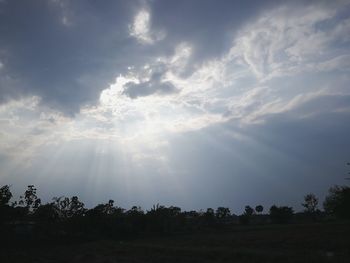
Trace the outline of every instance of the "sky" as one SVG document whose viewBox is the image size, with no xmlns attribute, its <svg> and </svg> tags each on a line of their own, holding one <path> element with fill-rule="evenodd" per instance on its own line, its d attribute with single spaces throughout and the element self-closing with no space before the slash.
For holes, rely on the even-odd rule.
<svg viewBox="0 0 350 263">
<path fill-rule="evenodd" d="M 185 0 L 96 1 L 40 0 L 32 1 L 0 0 L 0 185 L 9 184 L 15 196 L 19 196 L 29 184 L 35 184 L 44 203 L 53 197 L 78 195 L 88 208 L 113 199 L 117 205 L 126 208 L 136 205 L 148 210 L 153 204 L 174 205 L 187 210 L 224 206 L 239 215 L 246 205 L 255 206 L 262 203 L 266 210 L 272 205 L 289 205 L 300 211 L 305 194 L 315 193 L 322 202 L 332 184 L 344 185 L 349 169 L 350 156 L 350 1 L 281 1 Z"/>
</svg>

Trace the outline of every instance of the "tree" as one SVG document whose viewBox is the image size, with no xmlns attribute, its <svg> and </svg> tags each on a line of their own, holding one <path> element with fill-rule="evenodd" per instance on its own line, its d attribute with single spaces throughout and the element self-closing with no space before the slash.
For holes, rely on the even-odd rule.
<svg viewBox="0 0 350 263">
<path fill-rule="evenodd" d="M 231 215 L 230 210 L 229 208 L 222 207 L 218 207 L 216 211 L 216 217 L 219 219 L 223 219 L 229 217 Z"/>
<path fill-rule="evenodd" d="M 275 223 L 287 223 L 292 219 L 294 212 L 292 208 L 290 207 L 284 206 L 278 207 L 275 205 L 273 205 L 270 209 L 270 217 L 272 222 Z"/>
<path fill-rule="evenodd" d="M 203 217 L 206 224 L 209 225 L 213 225 L 215 222 L 215 213 L 214 209 L 210 208 L 207 208 L 206 212 L 203 213 Z"/>
<path fill-rule="evenodd" d="M 100 216 L 107 215 L 112 215 L 116 211 L 116 207 L 114 207 L 114 200 L 109 200 L 108 203 L 104 204 L 100 204 L 95 207 L 96 208 L 91 209 L 87 212 L 92 213 L 93 213 Z"/>
<path fill-rule="evenodd" d="M 263 207 L 262 205 L 258 205 L 255 207 L 255 211 L 260 214 L 261 213 L 262 213 L 264 208 Z"/>
<path fill-rule="evenodd" d="M 10 207 L 8 204 L 11 198 L 12 198 L 12 194 L 8 185 L 5 185 L 0 188 L 0 225 L 4 222 L 10 219 L 13 211 L 13 207 Z"/>
<path fill-rule="evenodd" d="M 28 185 L 28 187 L 23 196 L 20 196 L 20 200 L 19 203 L 20 205 L 24 205 L 28 210 L 29 212 L 33 212 L 39 207 L 41 203 L 41 199 L 37 197 L 36 193 L 37 189 L 33 186 L 35 185 Z"/>
<path fill-rule="evenodd" d="M 3 206 L 8 205 L 9 202 L 12 197 L 12 192 L 11 194 L 10 187 L 7 185 L 5 185 L 0 188 L 0 206 Z"/>
<path fill-rule="evenodd" d="M 205 213 L 210 216 L 214 216 L 215 213 L 213 208 L 207 208 L 207 209 Z"/>
<path fill-rule="evenodd" d="M 253 208 L 249 206 L 245 206 L 245 210 L 243 214 L 239 216 L 239 222 L 244 225 L 246 225 L 250 223 L 252 215 L 254 214 L 254 210 Z"/>
<path fill-rule="evenodd" d="M 136 217 L 143 216 L 144 214 L 144 212 L 140 206 L 133 206 L 133 207 L 125 213 L 129 216 L 135 217 L 136 215 Z"/>
<path fill-rule="evenodd" d="M 315 213 L 318 205 L 318 199 L 314 194 L 310 193 L 311 194 L 307 194 L 304 198 L 304 203 L 302 203 L 302 205 L 305 209 L 305 212 L 310 213 Z"/>
<path fill-rule="evenodd" d="M 251 217 L 254 213 L 254 209 L 253 208 L 249 206 L 245 206 L 245 210 L 244 214 L 249 217 Z"/>
<path fill-rule="evenodd" d="M 58 220 L 60 215 L 58 210 L 54 203 L 47 203 L 49 204 L 42 205 L 37 208 L 34 214 L 34 215 L 37 220 L 50 222 L 54 222 Z"/>
<path fill-rule="evenodd" d="M 56 206 L 60 214 L 60 217 L 65 218 L 70 218 L 75 216 L 79 216 L 84 214 L 86 210 L 84 207 L 84 203 L 79 200 L 77 196 L 74 196 L 70 198 L 62 196 L 58 198 L 56 197 L 53 198 L 55 206 Z"/>
<path fill-rule="evenodd" d="M 340 218 L 350 218 L 350 187 L 346 186 L 334 186 L 329 189 L 329 193 L 325 200 L 323 204 L 323 206 L 326 212 L 330 214 L 333 214 Z"/>
</svg>

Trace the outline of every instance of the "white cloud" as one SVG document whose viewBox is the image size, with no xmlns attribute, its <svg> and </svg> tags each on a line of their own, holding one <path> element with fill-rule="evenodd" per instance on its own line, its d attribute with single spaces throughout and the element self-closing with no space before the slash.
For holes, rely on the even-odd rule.
<svg viewBox="0 0 350 263">
<path fill-rule="evenodd" d="M 283 82 L 283 76 L 294 76 L 298 79 L 301 72 L 311 72 L 317 74 L 318 72 L 340 70 L 345 71 L 349 69 L 347 50 L 331 46 L 340 39 L 348 41 L 344 35 L 348 28 L 346 20 L 336 20 L 337 9 L 326 9 L 320 6 L 310 6 L 303 9 L 291 9 L 287 7 L 282 7 L 265 13 L 254 22 L 246 26 L 236 37 L 231 49 L 220 58 L 215 58 L 205 62 L 197 67 L 188 77 L 183 77 L 182 73 L 190 59 L 194 47 L 189 43 L 180 43 L 175 48 L 173 56 L 169 57 L 161 57 L 139 69 L 132 68 L 128 76 L 119 76 L 115 84 L 101 94 L 101 108 L 104 113 L 111 112 L 114 117 L 122 121 L 126 119 L 133 120 L 131 127 L 135 127 L 135 123 L 151 127 L 156 130 L 164 132 L 183 132 L 191 130 L 201 129 L 212 124 L 224 122 L 233 119 L 243 124 L 249 124 L 262 122 L 266 116 L 291 111 L 317 97 L 325 96 L 324 90 L 327 90 L 327 96 L 332 94 L 329 83 L 321 87 L 311 83 L 301 89 L 294 89 L 287 87 L 288 83 Z M 148 82 L 154 72 L 158 72 L 161 67 L 160 76 L 163 80 L 168 81 L 180 91 L 165 97 L 160 96 L 156 93 L 134 100 L 125 97 L 124 91 L 126 82 L 143 83 Z M 150 32 L 149 27 L 149 14 L 140 12 L 138 17 L 139 25 L 133 28 L 138 34 Z M 326 21 L 333 21 L 326 27 L 319 26 Z"/>
<path fill-rule="evenodd" d="M 301 71 L 316 74 L 326 71 L 349 71 L 350 59 L 346 49 L 332 45 L 338 41 L 348 42 L 349 20 L 335 20 L 336 11 L 313 7 L 302 10 L 290 10 L 286 7 L 267 12 L 254 22 L 246 26 L 236 37 L 232 47 L 221 57 L 214 58 L 198 65 L 192 73 L 184 76 L 183 72 L 190 62 L 194 47 L 191 43 L 181 42 L 175 46 L 173 55 L 166 57 L 155 57 L 142 67 L 128 67 L 128 73 L 117 77 L 114 83 L 101 92 L 99 105 L 83 107 L 78 115 L 73 119 L 66 118 L 57 112 L 41 106 L 39 98 L 35 97 L 25 100 L 11 101 L 0 106 L 1 136 L 5 138 L 0 146 L 0 151 L 12 153 L 20 152 L 28 156 L 51 141 L 66 141 L 79 139 L 96 140 L 115 140 L 124 145 L 128 145 L 136 160 L 152 158 L 158 154 L 160 163 L 167 159 L 156 151 L 164 146 L 153 148 L 154 155 L 146 153 L 160 141 L 167 143 L 167 137 L 173 134 L 202 129 L 211 125 L 232 121 L 242 125 L 250 125 L 263 122 L 268 115 L 292 112 L 303 118 L 323 111 L 313 108 L 304 113 L 295 110 L 318 98 L 344 94 L 344 89 L 335 90 L 332 78 L 326 83 L 320 85 L 314 81 L 303 81 Z M 130 27 L 130 34 L 144 44 L 151 44 L 158 39 L 150 27 L 152 20 L 148 11 L 141 10 Z M 144 96 L 131 96 L 126 92 L 131 83 L 141 89 L 150 88 L 152 92 L 143 93 Z M 178 92 L 168 93 L 166 97 L 160 90 L 162 83 L 170 83 Z M 348 109 L 332 105 L 334 111 L 343 111 Z M 320 22 L 333 21 L 326 27 L 320 27 Z M 144 149 L 138 147 L 145 145 Z"/>
<path fill-rule="evenodd" d="M 134 18 L 133 24 L 129 25 L 129 35 L 137 39 L 140 43 L 145 44 L 152 44 L 157 41 L 164 39 L 165 35 L 165 31 L 155 31 L 151 29 L 151 16 L 150 12 L 144 9 L 138 12 Z"/>
<path fill-rule="evenodd" d="M 246 64 L 259 80 L 264 81 L 276 77 L 301 73 L 305 70 L 313 70 L 318 68 L 320 64 L 333 60 L 335 56 L 342 56 L 348 53 L 348 48 L 338 47 L 349 41 L 350 25 L 349 20 L 342 20 L 336 17 L 337 10 L 320 6 L 308 6 L 308 7 L 293 9 L 286 7 L 279 8 L 266 13 L 256 21 L 245 27 L 238 35 L 231 50 L 230 55 L 232 59 L 239 60 Z M 334 67 L 330 68 L 324 67 L 324 69 L 335 69 Z"/>
</svg>

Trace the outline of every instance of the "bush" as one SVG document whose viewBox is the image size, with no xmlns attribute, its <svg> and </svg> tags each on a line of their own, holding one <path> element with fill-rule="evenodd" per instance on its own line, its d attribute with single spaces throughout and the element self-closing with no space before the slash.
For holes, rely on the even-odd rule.
<svg viewBox="0 0 350 263">
<path fill-rule="evenodd" d="M 270 208 L 270 218 L 273 223 L 286 223 L 290 222 L 293 216 L 294 212 L 292 208 L 290 207 L 284 206 L 278 207 L 274 205 Z"/>
</svg>

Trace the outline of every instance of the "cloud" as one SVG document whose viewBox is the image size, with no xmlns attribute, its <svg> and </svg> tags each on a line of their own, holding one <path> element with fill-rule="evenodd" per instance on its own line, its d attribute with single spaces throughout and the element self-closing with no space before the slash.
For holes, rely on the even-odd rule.
<svg viewBox="0 0 350 263">
<path fill-rule="evenodd" d="M 42 147 L 62 140 L 62 130 L 60 130 L 69 120 L 61 115 L 62 114 L 39 106 L 40 100 L 38 97 L 29 97 L 18 100 L 11 100 L 0 106 L 0 122 L 2 122 L 1 131 L 3 139 L 0 145 L 0 153 L 9 157 L 11 157 L 12 161 L 16 161 L 25 165 L 29 164 L 32 159 L 37 155 L 37 151 Z"/>
<path fill-rule="evenodd" d="M 1 70 L 0 102 L 4 103 L 9 100 L 25 96 L 39 96 L 43 105 L 51 107 L 62 112 L 68 116 L 73 116 L 79 112 L 80 108 L 98 102 L 100 92 L 108 86 L 114 79 L 116 74 L 125 72 L 128 65 L 137 65 L 150 55 L 142 52 L 139 48 L 129 36 L 128 27 L 128 22 L 133 15 L 133 10 L 140 7 L 136 2 L 106 2 L 102 3 L 92 2 L 55 0 L 57 1 L 40 1 L 33 4 L 10 1 L 1 7 L 0 23 L 7 26 L 0 28 L 0 32 L 2 40 L 0 46 L 0 59 L 7 66 Z"/>
<path fill-rule="evenodd" d="M 125 88 L 123 93 L 133 99 L 138 97 L 151 95 L 156 93 L 157 94 L 164 95 L 173 93 L 177 91 L 177 90 L 174 85 L 170 82 L 169 81 L 161 82 L 150 80 L 152 81 L 148 81 L 141 83 L 136 83 L 130 82 L 126 84 L 125 83 Z"/>
<path fill-rule="evenodd" d="M 311 5 L 306 8 L 283 6 L 264 12 L 256 19 L 252 21 L 236 34 L 231 46 L 221 56 L 209 59 L 193 66 L 190 72 L 185 73 L 198 46 L 186 41 L 180 41 L 165 55 L 160 52 L 156 52 L 139 61 L 138 65 L 129 64 L 129 69 L 120 74 L 110 85 L 100 84 L 108 82 L 108 76 L 102 83 L 103 76 L 84 74 L 75 79 L 76 73 L 67 76 L 75 78 L 74 89 L 63 88 L 66 81 L 54 81 L 50 87 L 39 92 L 40 104 L 49 101 L 49 106 L 56 109 L 70 109 L 74 106 L 76 125 L 72 125 L 66 136 L 71 138 L 100 136 L 106 138 L 132 137 L 139 133 L 139 127 L 149 127 L 141 132 L 158 133 L 154 131 L 175 133 L 202 129 L 208 126 L 233 120 L 245 125 L 262 122 L 271 115 L 292 111 L 301 116 L 311 116 L 319 111 L 314 107 L 307 113 L 295 110 L 309 101 L 318 99 L 322 105 L 334 95 L 345 94 L 343 89 L 334 90 L 331 86 L 337 76 L 331 77 L 320 86 L 322 76 L 317 75 L 321 72 L 345 72 L 349 69 L 347 49 L 346 45 L 335 45 L 335 43 L 347 43 L 348 22 L 337 14 L 340 10 Z M 134 18 L 134 22 L 129 28 L 134 37 L 146 40 L 155 40 L 151 26 L 151 12 L 141 8 L 139 12 Z M 40 113 L 41 119 L 56 125 L 56 118 L 53 114 Z M 303 71 L 318 76 L 309 81 L 303 76 L 299 76 Z M 296 87 L 290 86 L 291 82 L 282 78 L 293 78 Z M 332 105 L 329 111 L 339 111 L 343 110 Z M 315 42 L 317 49 L 308 48 Z M 349 80 L 345 76 L 344 83 Z M 96 102 L 92 100 L 94 94 Z"/>
<path fill-rule="evenodd" d="M 0 69 L 0 161 L 2 170 L 9 180 L 16 178 L 45 182 L 51 181 L 66 190 L 68 177 L 72 182 L 69 187 L 79 187 L 73 181 L 84 181 L 91 202 L 91 189 L 105 189 L 101 193 L 126 193 L 123 201 L 142 192 L 147 197 L 145 203 L 155 201 L 148 197 L 152 194 L 167 197 L 169 193 L 159 193 L 159 189 L 177 194 L 177 186 L 187 194 L 185 202 L 194 199 L 197 207 L 201 206 L 204 200 L 219 206 L 223 195 L 231 201 L 246 195 L 244 188 L 252 188 L 257 195 L 280 195 L 287 193 L 289 200 L 297 200 L 296 193 L 287 192 L 291 184 L 298 186 L 317 181 L 313 175 L 321 176 L 328 184 L 334 179 L 324 179 L 328 171 L 341 171 L 337 167 L 348 151 L 349 117 L 349 23 L 343 4 L 325 5 L 314 2 L 272 6 L 264 1 L 241 3 L 230 1 L 219 3 L 204 1 L 150 1 L 147 9 L 137 1 L 73 1 L 67 6 L 69 27 L 62 24 L 63 12 L 56 1 L 51 10 L 40 2 L 33 4 L 9 2 L 16 14 L 4 10 L 0 19 L 10 30 L 1 29 L 0 61 L 5 65 Z M 310 162 L 316 167 L 322 163 L 321 171 L 310 169 Z M 28 169 L 18 172 L 24 163 Z M 266 192 L 266 183 L 274 190 Z M 115 190 L 117 184 L 121 191 Z"/>
<path fill-rule="evenodd" d="M 151 28 L 151 16 L 150 12 L 144 9 L 141 9 L 136 15 L 133 22 L 129 27 L 129 35 L 137 39 L 140 43 L 145 44 L 153 44 L 153 43 L 161 40 L 164 39 L 165 35 L 164 31 L 153 31 Z"/>
<path fill-rule="evenodd" d="M 334 70 L 337 66 L 341 70 L 341 64 L 335 65 L 333 64 L 337 62 L 343 62 L 342 57 L 348 53 L 348 48 L 349 38 L 345 37 L 349 35 L 350 25 L 348 19 L 343 19 L 338 16 L 338 12 L 342 12 L 340 8 L 337 9 L 320 5 L 311 5 L 301 8 L 291 8 L 287 6 L 277 8 L 271 11 L 267 12 L 254 22 L 244 28 L 238 35 L 231 50 L 231 55 L 233 59 L 240 60 L 247 65 L 259 80 L 264 80 L 287 75 L 293 75 L 318 70 Z M 327 63 L 333 63 L 332 67 L 327 67 Z"/>
<path fill-rule="evenodd" d="M 181 85 L 176 86 L 170 76 L 171 74 L 181 75 L 186 68 L 187 65 L 192 53 L 192 47 L 187 43 L 181 43 L 176 46 L 172 55 L 167 57 L 166 56 L 160 57 L 138 69 L 134 68 L 130 68 L 129 75 L 133 77 L 134 80 L 124 84 L 122 94 L 134 99 L 138 97 L 143 97 L 153 95 L 159 95 L 161 96 L 174 94 L 180 92 Z"/>
<path fill-rule="evenodd" d="M 146 80 L 141 80 L 137 82 L 129 82 L 124 85 L 123 93 L 133 99 L 138 97 L 147 96 L 155 94 L 161 95 L 165 95 L 174 93 L 178 91 L 176 87 L 169 81 L 164 80 L 164 76 L 166 72 L 166 68 L 163 66 L 160 67 L 158 66 L 149 69 L 150 78 Z"/>
<path fill-rule="evenodd" d="M 271 8 L 261 2 L 241 4 L 226 2 L 214 6 L 211 1 L 205 1 L 199 5 L 194 2 L 184 2 L 168 5 L 159 1 L 149 2 L 147 8 L 139 2 L 109 2 L 103 3 L 55 0 L 49 5 L 39 2 L 34 5 L 9 1 L 4 8 L 0 23 L 8 25 L 11 30 L 0 29 L 2 40 L 0 51 L 1 60 L 6 66 L 1 69 L 1 102 L 24 96 L 41 96 L 41 103 L 56 109 L 70 116 L 74 116 L 85 106 L 98 104 L 101 91 L 106 90 L 119 74 L 125 76 L 129 73 L 127 67 L 133 67 L 139 71 L 142 66 L 155 64 L 156 58 L 162 58 L 166 67 L 161 83 L 150 83 L 144 78 L 138 83 L 131 84 L 125 92 L 131 96 L 158 94 L 169 94 L 176 89 L 187 105 L 200 101 L 196 106 L 214 105 L 214 100 L 221 99 L 217 92 L 221 88 L 229 93 L 226 97 L 230 97 L 240 89 L 245 89 L 249 78 L 255 77 L 261 82 L 277 77 L 314 72 L 347 71 L 347 66 L 349 21 L 342 13 L 343 5 L 337 4 L 328 6 L 315 3 L 305 5 L 297 4 Z M 59 20 L 64 19 L 65 15 L 71 26 L 64 28 Z M 241 10 L 236 15 L 232 16 L 232 10 Z M 12 15 L 8 10 L 15 10 L 16 15 Z M 242 87 L 228 89 L 229 85 Z M 6 57 L 1 53 L 6 50 Z M 259 86 L 252 83 L 251 87 Z"/>
<path fill-rule="evenodd" d="M 109 127 L 113 121 L 121 121 L 130 120 L 130 128 L 137 123 L 141 125 L 147 122 L 169 131 L 176 131 L 175 124 L 182 122 L 189 130 L 204 128 L 204 123 L 209 126 L 218 122 L 226 121 L 233 118 L 242 123 L 258 122 L 270 114 L 287 109 L 285 105 L 293 105 L 297 98 L 317 93 L 318 85 L 312 82 L 298 90 L 287 86 L 288 82 L 278 82 L 278 78 L 295 76 L 301 72 L 317 73 L 325 71 L 339 71 L 340 65 L 343 72 L 348 69 L 346 46 L 333 46 L 338 40 L 347 43 L 344 34 L 348 29 L 348 21 L 338 17 L 338 9 L 311 5 L 306 8 L 284 6 L 263 12 L 258 18 L 252 21 L 236 34 L 231 46 L 221 56 L 209 59 L 199 64 L 192 65 L 192 57 L 198 47 L 189 42 L 181 41 L 176 44 L 168 56 L 156 51 L 140 61 L 135 66 L 131 63 L 128 69 L 119 75 L 110 85 L 106 84 L 112 75 L 112 70 L 106 75 L 102 74 L 80 74 L 64 75 L 71 80 L 75 78 L 73 88 L 65 88 L 66 81 L 54 80 L 49 88 L 40 90 L 41 102 L 49 102 L 50 106 L 63 111 L 71 110 L 77 118 L 87 118 L 90 126 L 90 117 L 103 126 Z M 151 26 L 151 13 L 146 9 L 138 9 L 129 33 L 140 40 L 155 40 Z M 315 42 L 318 48 L 314 50 L 305 48 L 311 46 L 310 42 Z M 190 64 L 193 70 L 187 72 Z M 107 128 L 98 131 L 108 132 Z M 166 107 L 172 112 L 165 112 Z"/>
<path fill-rule="evenodd" d="M 312 6 L 303 9 L 284 6 L 266 12 L 248 25 L 236 36 L 230 48 L 220 57 L 213 58 L 200 64 L 189 74 L 183 74 L 196 48 L 190 43 L 182 42 L 176 46 L 171 56 L 160 57 L 139 68 L 132 68 L 128 74 L 124 75 L 124 83 L 118 82 L 103 92 L 103 101 L 111 101 L 107 104 L 102 104 L 103 111 L 112 111 L 114 116 L 120 119 L 132 119 L 144 124 L 149 122 L 157 125 L 157 129 L 169 132 L 183 132 L 202 129 L 208 126 L 233 120 L 242 125 L 249 125 L 263 123 L 272 115 L 290 113 L 297 118 L 309 118 L 325 112 L 343 111 L 332 102 L 331 107 L 309 107 L 308 111 L 298 110 L 311 101 L 315 101 L 322 105 L 328 100 L 332 101 L 334 96 L 346 95 L 346 84 L 334 83 L 336 76 L 328 76 L 325 81 L 320 73 L 325 71 L 345 73 L 348 69 L 346 47 L 339 48 L 332 45 L 341 38 L 341 33 L 326 37 L 326 33 L 342 25 L 339 32 L 344 32 L 347 23 L 338 17 L 338 9 L 326 9 L 322 6 Z M 319 40 L 318 45 L 327 56 L 317 52 L 296 47 L 301 44 L 299 38 L 304 34 L 310 35 L 310 39 L 305 38 L 305 42 L 312 42 L 312 34 L 319 35 L 322 31 L 322 38 L 328 38 L 323 41 Z M 165 113 L 164 108 L 171 108 L 171 114 Z M 348 82 L 348 78 L 343 75 L 344 83 Z M 132 100 L 136 98 L 143 98 L 137 102 Z M 287 50 L 293 46 L 293 52 Z M 167 82 L 170 86 L 161 84 Z M 328 26 L 323 25 L 327 22 Z"/>
</svg>

